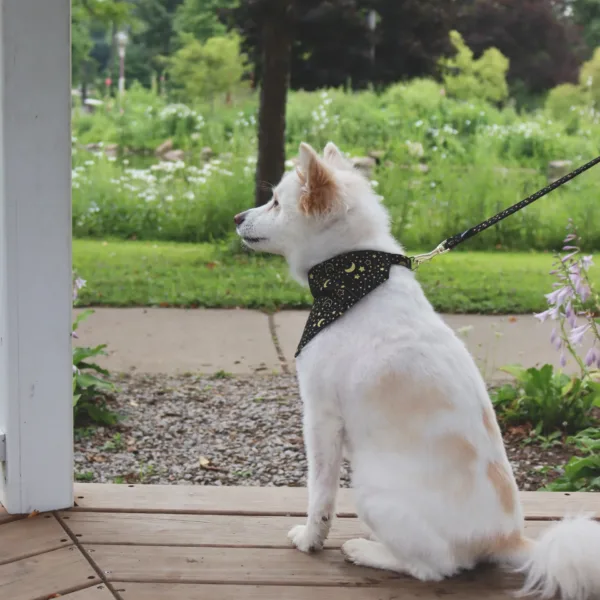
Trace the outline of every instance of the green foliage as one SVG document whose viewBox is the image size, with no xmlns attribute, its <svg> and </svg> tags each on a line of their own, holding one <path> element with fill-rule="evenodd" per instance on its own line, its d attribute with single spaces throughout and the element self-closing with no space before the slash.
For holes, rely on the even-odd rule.
<svg viewBox="0 0 600 600">
<path fill-rule="evenodd" d="M 301 140 L 320 148 L 333 139 L 349 156 L 364 156 L 372 150 L 381 152 L 380 165 L 375 168 L 371 179 L 392 215 L 393 233 L 409 248 L 431 248 L 455 232 L 466 229 L 546 185 L 548 161 L 569 158 L 576 166 L 599 153 L 600 126 L 590 114 L 578 115 L 579 125 L 573 130 L 571 124 L 541 113 L 518 115 L 511 108 L 499 109 L 482 100 L 466 102 L 443 96 L 437 83 L 427 79 L 395 85 L 380 96 L 371 91 L 349 94 L 339 90 L 290 93 L 287 112 L 286 146 L 289 159 L 296 155 Z M 166 98 L 135 84 L 127 94 L 124 114 L 110 105 L 94 114 L 74 114 L 73 185 L 73 233 L 79 237 L 111 237 L 198 242 L 222 239 L 231 231 L 231 214 L 252 204 L 256 156 L 256 95 L 234 95 L 231 104 L 168 104 Z M 595 197 L 600 175 L 598 167 L 468 242 L 468 249 L 545 250 L 562 247 L 565 221 L 571 216 L 580 224 L 586 250 L 600 249 L 600 206 Z M 166 138 L 186 153 L 181 162 L 161 164 L 155 157 L 130 156 L 130 151 L 149 156 Z M 124 159 L 105 156 L 100 148 L 96 155 L 80 148 L 80 144 L 117 144 Z M 200 152 L 207 146 L 213 150 L 217 162 L 207 162 Z"/>
<path fill-rule="evenodd" d="M 600 47 L 595 50 L 593 57 L 582 65 L 580 72 L 580 87 L 589 97 L 595 108 L 600 108 Z"/>
<path fill-rule="evenodd" d="M 595 48 L 600 46 L 600 0 L 569 0 L 569 4 L 573 12 L 574 21 L 582 28 L 584 38 L 589 48 Z"/>
<path fill-rule="evenodd" d="M 238 35 L 232 33 L 225 36 L 210 38 L 204 43 L 194 38 L 190 35 L 183 35 L 182 39 L 184 44 L 168 61 L 171 80 L 179 90 L 179 94 L 184 101 L 197 101 L 203 99 L 214 100 L 219 94 L 229 94 L 239 86 L 245 69 L 246 57 L 241 52 L 241 41 Z"/>
<path fill-rule="evenodd" d="M 506 81 L 506 76 L 509 66 L 509 61 L 497 48 L 488 48 L 479 59 L 475 60 L 473 54 L 458 31 L 451 31 L 450 38 L 453 46 L 456 51 L 455 57 L 441 59 L 440 64 L 443 70 L 443 78 L 447 93 L 456 98 L 466 100 L 481 99 L 496 103 L 504 101 L 508 96 L 508 85 Z"/>
<path fill-rule="evenodd" d="M 117 415 L 106 407 L 105 396 L 115 391 L 115 385 L 105 379 L 110 373 L 91 360 L 104 354 L 105 344 L 94 347 L 73 347 L 73 396 L 74 418 L 76 426 L 89 421 L 94 423 L 106 425 L 114 425 L 118 419 Z M 80 313 L 74 321 L 72 331 L 76 332 L 81 322 L 93 314 L 93 310 L 87 310 Z"/>
<path fill-rule="evenodd" d="M 589 377 L 570 377 L 563 373 L 554 371 L 552 365 L 546 364 L 541 369 L 533 368 L 525 369 L 519 366 L 506 366 L 502 370 L 514 376 L 515 383 L 502 386 L 491 395 L 495 408 L 503 422 L 507 424 L 531 424 L 538 435 L 548 435 L 555 431 L 563 431 L 567 433 L 575 433 L 593 424 L 594 420 L 592 412 L 595 407 L 600 407 L 600 384 Z"/>
<path fill-rule="evenodd" d="M 584 103 L 584 97 L 579 87 L 573 84 L 567 83 L 558 86 L 550 91 L 546 100 L 545 108 L 554 119 L 564 119 L 581 107 Z"/>
<path fill-rule="evenodd" d="M 190 34 L 199 41 L 204 42 L 213 37 L 222 37 L 227 35 L 227 26 L 219 18 L 220 11 L 234 9 L 238 4 L 240 0 L 183 0 L 176 10 L 174 22 L 174 30 L 178 35 L 185 34 Z"/>
<path fill-rule="evenodd" d="M 589 428 L 579 432 L 576 436 L 569 438 L 567 442 L 574 445 L 579 452 L 579 456 L 574 456 L 564 467 L 564 474 L 546 486 L 545 490 L 549 491 L 572 492 L 570 491 L 596 492 L 600 491 L 600 428 Z"/>
</svg>

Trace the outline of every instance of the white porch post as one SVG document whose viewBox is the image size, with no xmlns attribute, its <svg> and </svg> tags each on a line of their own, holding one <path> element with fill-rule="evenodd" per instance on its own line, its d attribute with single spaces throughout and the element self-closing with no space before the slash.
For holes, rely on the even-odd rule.
<svg viewBox="0 0 600 600">
<path fill-rule="evenodd" d="M 71 107 L 70 82 L 70 0 L 0 0 L 0 430 L 6 435 L 6 455 L 0 471 L 0 501 L 11 514 L 70 507 L 73 502 L 73 465 L 71 321 L 71 155 L 70 122 Z"/>
</svg>

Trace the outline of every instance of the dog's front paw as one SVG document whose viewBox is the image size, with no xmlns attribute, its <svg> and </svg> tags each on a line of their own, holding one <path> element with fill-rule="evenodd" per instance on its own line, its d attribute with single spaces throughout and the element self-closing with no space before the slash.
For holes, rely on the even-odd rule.
<svg viewBox="0 0 600 600">
<path fill-rule="evenodd" d="M 308 553 L 320 550 L 323 546 L 323 541 L 312 535 L 306 525 L 298 525 L 289 530 L 288 537 L 294 546 L 300 551 Z"/>
</svg>

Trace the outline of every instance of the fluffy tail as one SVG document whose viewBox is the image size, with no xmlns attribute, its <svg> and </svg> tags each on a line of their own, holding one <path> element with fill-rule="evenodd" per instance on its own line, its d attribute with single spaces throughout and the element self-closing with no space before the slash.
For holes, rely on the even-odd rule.
<svg viewBox="0 0 600 600">
<path fill-rule="evenodd" d="M 518 567 L 518 571 L 524 573 L 526 577 L 525 583 L 518 595 L 523 596 L 532 594 L 545 599 L 553 598 L 557 594 L 563 600 L 588 600 L 600 598 L 600 523 L 587 516 L 580 516 L 565 519 L 553 525 L 537 540 L 531 540 L 512 556 L 510 562 Z"/>
</svg>

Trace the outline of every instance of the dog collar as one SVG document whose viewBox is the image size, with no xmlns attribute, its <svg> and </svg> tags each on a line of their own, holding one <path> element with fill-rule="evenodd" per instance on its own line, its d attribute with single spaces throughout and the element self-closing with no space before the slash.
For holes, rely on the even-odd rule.
<svg viewBox="0 0 600 600">
<path fill-rule="evenodd" d="M 301 351 L 317 334 L 344 314 L 354 305 L 380 285 L 389 279 L 391 265 L 399 265 L 411 269 L 413 264 L 410 258 L 400 254 L 394 254 L 380 251 L 362 250 L 342 254 L 314 266 L 309 272 L 309 286 L 314 302 L 295 355 L 297 357 Z"/>
</svg>

